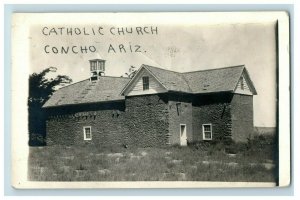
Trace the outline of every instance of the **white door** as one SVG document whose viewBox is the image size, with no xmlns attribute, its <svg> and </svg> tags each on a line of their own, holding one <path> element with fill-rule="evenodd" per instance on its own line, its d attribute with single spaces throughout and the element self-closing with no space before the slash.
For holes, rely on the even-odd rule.
<svg viewBox="0 0 300 200">
<path fill-rule="evenodd" d="M 186 129 L 186 125 L 184 124 L 180 124 L 180 145 L 183 146 L 187 146 L 187 138 Z"/>
</svg>

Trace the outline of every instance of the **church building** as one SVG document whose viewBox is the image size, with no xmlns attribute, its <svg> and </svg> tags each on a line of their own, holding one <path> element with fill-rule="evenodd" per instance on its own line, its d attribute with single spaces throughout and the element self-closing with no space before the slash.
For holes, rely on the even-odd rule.
<svg viewBox="0 0 300 200">
<path fill-rule="evenodd" d="M 256 90 L 244 65 L 214 69 L 186 72 L 177 72 L 143 64 L 138 70 L 133 78 L 105 76 L 105 60 L 99 59 L 90 60 L 90 77 L 86 79 L 59 89 L 51 97 L 43 106 L 47 114 L 46 128 L 47 145 L 72 145 L 93 144 L 105 146 L 120 145 L 143 147 L 161 147 L 175 144 L 185 146 L 190 143 L 204 140 L 211 141 L 220 141 L 230 138 L 237 142 L 246 142 L 253 132 L 253 96 L 257 94 Z"/>
</svg>

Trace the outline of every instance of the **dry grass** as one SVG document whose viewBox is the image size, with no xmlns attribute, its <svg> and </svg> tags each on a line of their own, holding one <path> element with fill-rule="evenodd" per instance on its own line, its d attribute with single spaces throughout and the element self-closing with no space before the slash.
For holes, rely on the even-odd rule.
<svg viewBox="0 0 300 200">
<path fill-rule="evenodd" d="M 264 182 L 276 182 L 276 166 L 274 160 L 274 151 L 267 144 L 264 149 L 254 148 L 241 150 L 235 155 L 229 155 L 224 152 L 223 148 L 218 148 L 215 146 L 210 146 L 203 149 L 198 146 L 192 145 L 188 147 L 152 148 L 143 148 L 127 149 L 120 147 L 108 149 L 102 149 L 94 146 L 66 147 L 61 146 L 43 147 L 30 147 L 28 179 L 36 181 L 241 181 Z"/>
</svg>

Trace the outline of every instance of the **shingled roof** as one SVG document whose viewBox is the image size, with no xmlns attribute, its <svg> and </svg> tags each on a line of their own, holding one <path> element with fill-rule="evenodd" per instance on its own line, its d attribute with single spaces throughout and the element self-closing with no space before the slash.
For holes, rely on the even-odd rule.
<svg viewBox="0 0 300 200">
<path fill-rule="evenodd" d="M 242 66 L 238 66 L 216 69 L 214 69 L 198 71 L 182 73 L 182 76 L 184 76 L 186 80 L 187 80 L 192 92 L 195 93 L 202 93 L 223 92 L 228 91 L 233 92 L 245 68 L 244 65 L 240 65 Z"/>
<path fill-rule="evenodd" d="M 223 68 L 206 70 L 189 72 L 182 73 L 163 69 L 143 64 L 139 71 L 146 68 L 163 86 L 168 91 L 189 93 L 196 94 L 222 92 L 234 92 L 240 77 L 244 73 L 249 80 L 251 89 L 253 94 L 257 93 L 247 71 L 244 65 Z M 107 76 L 100 77 L 98 81 L 92 82 L 88 79 L 62 88 L 55 92 L 47 102 L 45 103 L 43 107 L 52 107 L 66 105 L 90 103 L 125 100 L 124 92 L 138 75 L 138 74 L 132 79 L 120 77 L 105 77 Z"/>
<path fill-rule="evenodd" d="M 112 77 L 102 76 L 96 82 L 92 82 L 88 79 L 75 83 L 65 87 L 61 88 L 54 93 L 51 97 L 42 107 L 52 107 L 66 105 L 70 105 L 88 103 L 92 103 L 109 101 L 113 101 L 124 100 L 125 97 L 120 95 L 121 91 L 124 87 L 129 81 L 129 78 L 117 77 Z"/>
<path fill-rule="evenodd" d="M 205 70 L 188 72 L 182 73 L 163 69 L 146 65 L 141 66 L 146 69 L 164 86 L 166 90 L 170 91 L 192 93 L 196 94 L 199 93 L 203 93 L 226 92 L 233 92 L 243 72 L 245 72 L 247 76 L 249 76 L 247 71 L 244 65 L 235 66 L 222 68 Z M 256 93 L 255 89 L 249 77 L 254 95 Z"/>
<path fill-rule="evenodd" d="M 173 71 L 163 69 L 151 66 L 145 65 L 141 66 L 144 67 L 154 75 L 155 77 L 166 89 L 170 91 L 187 92 L 192 92 L 187 81 L 183 75 L 181 73 Z"/>
</svg>

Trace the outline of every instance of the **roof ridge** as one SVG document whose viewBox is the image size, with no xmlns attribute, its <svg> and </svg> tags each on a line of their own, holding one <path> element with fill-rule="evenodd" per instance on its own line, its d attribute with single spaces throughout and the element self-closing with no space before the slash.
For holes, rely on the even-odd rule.
<svg viewBox="0 0 300 200">
<path fill-rule="evenodd" d="M 89 78 L 76 82 L 70 84 L 62 87 L 58 89 L 62 89 L 66 87 L 74 85 L 81 82 L 89 80 L 91 78 Z M 130 79 L 129 77 L 121 77 L 107 76 L 101 76 L 104 77 L 113 78 L 117 78 Z"/>
<path fill-rule="evenodd" d="M 217 68 L 211 69 L 198 70 L 186 72 L 181 72 L 181 74 L 184 74 L 196 72 L 211 71 L 216 70 L 227 69 L 232 68 L 245 67 L 244 63 L 243 65 L 230 66 L 226 67 Z"/>
<path fill-rule="evenodd" d="M 208 69 L 200 70 L 191 71 L 185 72 L 180 72 L 172 70 L 162 68 L 149 65 L 143 64 L 143 66 L 148 67 L 156 68 L 158 69 L 167 71 L 176 73 L 181 74 L 191 73 L 196 72 L 208 71 L 217 70 L 223 69 L 234 68 L 241 67 L 245 67 L 245 64 L 240 65 L 228 66 L 223 67 L 219 68 Z"/>
<path fill-rule="evenodd" d="M 123 77 L 113 76 L 100 76 L 103 77 L 116 78 L 130 79 L 132 78 L 127 77 Z"/>
<path fill-rule="evenodd" d="M 143 66 L 148 67 L 157 68 L 158 69 L 167 71 L 176 73 L 181 74 L 181 72 L 176 71 L 162 68 L 149 65 L 143 64 Z"/>
<path fill-rule="evenodd" d="M 58 90 L 71 86 L 79 83 L 85 81 L 89 80 L 90 79 L 86 79 L 76 82 L 70 84 L 62 87 L 58 89 Z"/>
</svg>

